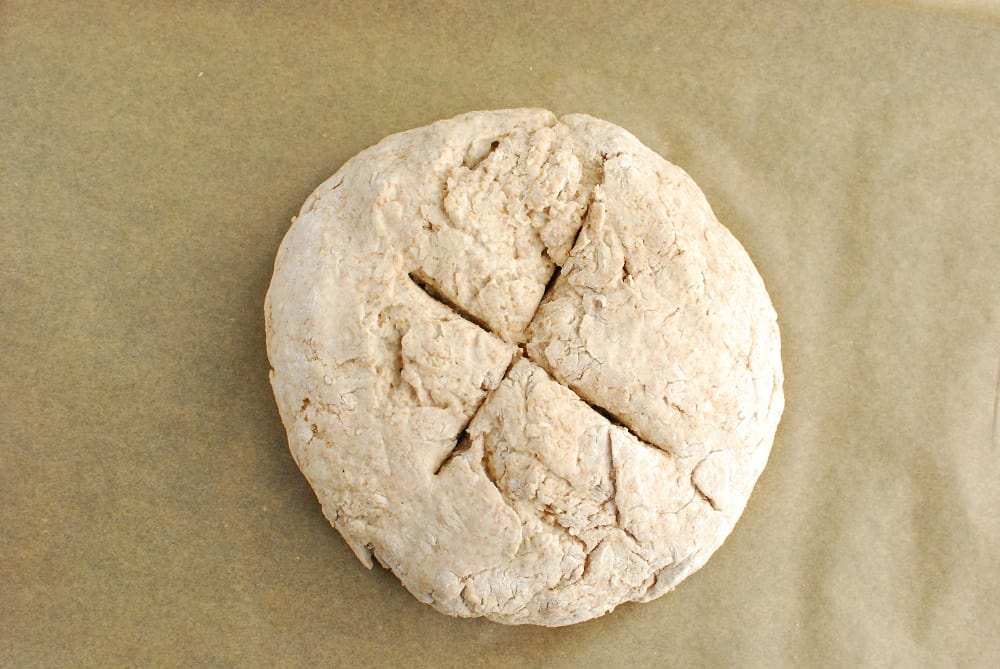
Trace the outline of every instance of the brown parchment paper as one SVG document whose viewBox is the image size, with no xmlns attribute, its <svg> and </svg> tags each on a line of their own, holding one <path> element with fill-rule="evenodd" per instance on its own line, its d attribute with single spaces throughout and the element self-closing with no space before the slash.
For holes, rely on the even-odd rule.
<svg viewBox="0 0 1000 669">
<path fill-rule="evenodd" d="M 865 666 L 1000 666 L 1000 527 L 997 396 L 1000 367 L 1000 10 L 989 3 L 534 3 L 125 3 L 3 2 L 0 14 L 0 666 L 744 667 Z M 267 381 L 261 307 L 277 245 L 305 196 L 347 158 L 387 134 L 474 109 L 513 106 L 587 112 L 620 124 L 691 173 L 761 270 L 780 316 L 788 402 L 771 460 L 734 534 L 706 567 L 665 598 L 555 631 L 447 618 L 418 603 L 384 570 L 365 571 L 328 524 L 290 457 Z"/>
</svg>

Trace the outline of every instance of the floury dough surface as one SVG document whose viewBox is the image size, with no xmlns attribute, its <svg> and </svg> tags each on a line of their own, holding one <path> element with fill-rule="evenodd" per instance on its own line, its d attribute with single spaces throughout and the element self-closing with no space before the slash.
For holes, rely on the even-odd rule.
<svg viewBox="0 0 1000 669">
<path fill-rule="evenodd" d="M 774 311 L 760 277 L 742 247 L 717 220 L 693 180 L 617 126 L 581 114 L 557 118 L 547 111 L 527 109 L 472 113 L 388 137 L 352 159 L 310 196 L 280 247 L 265 308 L 272 383 L 294 458 L 316 493 L 327 518 L 369 568 L 373 557 L 395 573 L 412 595 L 445 613 L 517 624 L 565 625 L 598 616 L 627 601 L 644 601 L 660 596 L 703 565 L 732 530 L 767 459 L 783 406 L 779 337 Z"/>
</svg>

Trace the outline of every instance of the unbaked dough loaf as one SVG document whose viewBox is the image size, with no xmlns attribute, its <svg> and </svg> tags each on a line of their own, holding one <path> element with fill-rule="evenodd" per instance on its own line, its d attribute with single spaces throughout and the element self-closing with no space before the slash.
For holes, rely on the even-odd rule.
<svg viewBox="0 0 1000 669">
<path fill-rule="evenodd" d="M 656 598 L 703 565 L 729 534 L 766 462 L 784 404 L 777 318 L 760 277 L 742 247 L 716 219 L 701 192 L 685 172 L 655 154 L 618 126 L 587 116 L 525 109 L 471 113 L 389 137 L 353 158 L 309 197 L 280 247 L 265 307 L 271 380 L 294 459 L 314 489 L 326 516 L 368 568 L 374 555 L 415 597 L 450 615 L 487 617 L 498 622 L 564 625 L 599 616 L 623 602 Z"/>
</svg>

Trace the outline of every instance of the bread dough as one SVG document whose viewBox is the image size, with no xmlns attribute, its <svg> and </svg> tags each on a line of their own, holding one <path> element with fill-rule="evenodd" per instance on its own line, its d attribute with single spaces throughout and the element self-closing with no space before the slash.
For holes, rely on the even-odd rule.
<svg viewBox="0 0 1000 669">
<path fill-rule="evenodd" d="M 415 597 L 445 613 L 515 624 L 565 625 L 602 615 L 621 603 L 657 598 L 704 564 L 730 532 L 767 460 L 783 405 L 778 327 L 764 284 L 743 248 L 715 218 L 702 193 L 688 176 L 615 125 L 584 115 L 555 116 L 546 110 L 525 109 L 471 113 L 389 137 L 354 157 L 309 197 L 278 251 L 265 309 L 270 376 L 293 456 L 316 493 L 325 515 L 368 568 L 374 555 Z"/>
</svg>

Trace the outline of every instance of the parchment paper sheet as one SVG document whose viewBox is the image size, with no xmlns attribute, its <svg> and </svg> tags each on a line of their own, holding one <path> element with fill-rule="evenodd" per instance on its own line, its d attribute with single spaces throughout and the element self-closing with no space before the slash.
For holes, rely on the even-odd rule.
<svg viewBox="0 0 1000 669">
<path fill-rule="evenodd" d="M 14 2 L 0 4 L 0 662 L 4 666 L 763 667 L 860 666 L 1000 666 L 1000 526 L 997 395 L 1000 366 L 1000 9 L 989 3 L 545 3 L 490 5 L 471 2 L 400 3 Z M 614 121 L 690 172 L 758 265 L 774 300 L 782 327 L 787 406 L 771 460 L 735 533 L 705 568 L 663 599 L 565 629 L 516 628 L 446 618 L 412 599 L 389 573 L 363 570 L 327 522 L 289 455 L 267 382 L 261 307 L 278 243 L 306 194 L 352 155 L 385 135 L 473 109 L 516 106 L 587 112 Z"/>
</svg>

